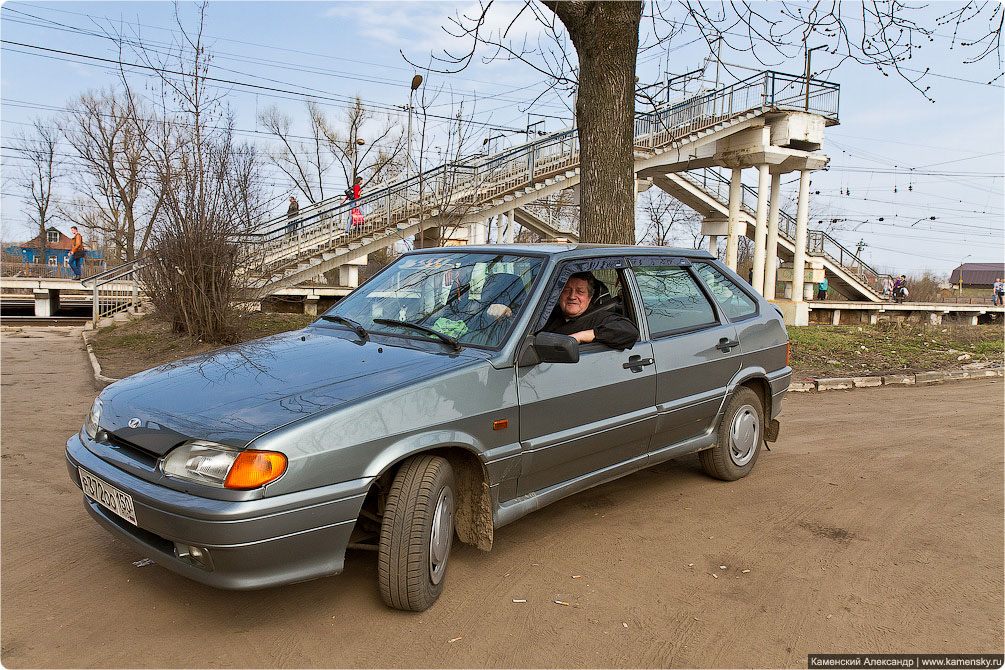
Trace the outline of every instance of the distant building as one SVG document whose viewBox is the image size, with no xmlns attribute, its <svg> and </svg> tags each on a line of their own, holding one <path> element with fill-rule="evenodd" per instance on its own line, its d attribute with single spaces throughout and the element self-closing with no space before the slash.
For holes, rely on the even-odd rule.
<svg viewBox="0 0 1005 670">
<path fill-rule="evenodd" d="M 963 293 L 978 292 L 989 292 L 997 277 L 1005 279 L 1005 263 L 965 263 L 953 270 L 950 276 L 950 282 L 957 291 L 960 287 L 962 274 L 962 281 Z"/>
</svg>

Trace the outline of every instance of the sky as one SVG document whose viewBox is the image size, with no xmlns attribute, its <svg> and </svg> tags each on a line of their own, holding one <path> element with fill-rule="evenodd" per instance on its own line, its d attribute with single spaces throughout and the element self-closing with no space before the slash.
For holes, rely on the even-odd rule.
<svg viewBox="0 0 1005 670">
<path fill-rule="evenodd" d="M 954 42 L 952 25 L 939 26 L 908 66 L 917 71 L 931 68 L 925 80 L 934 104 L 894 76 L 885 77 L 873 67 L 848 62 L 819 76 L 840 84 L 840 124 L 827 129 L 823 150 L 831 159 L 828 169 L 813 174 L 810 227 L 837 218 L 832 234 L 849 249 L 864 243 L 862 257 L 879 271 L 917 275 L 928 272 L 944 276 L 961 263 L 1005 261 L 1005 138 L 1005 91 L 1000 78 L 988 84 L 1002 69 L 994 56 L 967 66 L 958 43 L 983 31 L 973 22 L 962 25 Z M 213 76 L 244 84 L 225 86 L 225 101 L 235 113 L 239 136 L 267 147 L 270 142 L 257 117 L 270 104 L 304 120 L 304 98 L 310 96 L 335 118 L 355 96 L 405 125 L 411 77 L 433 52 L 464 52 L 465 42 L 444 32 L 451 16 L 473 12 L 477 4 L 437 2 L 216 2 L 209 5 L 205 34 L 214 54 Z M 15 134 L 37 118 L 51 117 L 81 93 L 115 85 L 116 71 L 100 58 L 116 60 L 118 51 L 106 35 L 116 31 L 139 35 L 150 44 L 165 43 L 179 36 L 171 2 L 5 2 L 0 8 L 0 128 L 2 139 L 0 224 L 5 242 L 34 236 L 15 177 L 23 163 L 10 148 Z M 471 147 L 491 135 L 502 135 L 500 145 L 521 143 L 528 122 L 542 121 L 549 132 L 570 125 L 572 98 L 526 64 L 510 61 L 485 62 L 479 56 L 461 73 L 427 75 L 426 90 L 443 89 L 431 108 L 442 132 L 463 100 L 465 114 L 473 117 Z M 694 32 L 683 32 L 666 47 L 640 53 L 637 73 L 643 85 L 663 80 L 666 70 L 676 74 L 701 68 L 710 51 Z M 507 27 L 520 3 L 496 2 L 488 27 Z M 508 32 L 534 43 L 542 28 L 528 16 L 521 16 Z M 793 50 L 789 57 L 772 57 L 771 69 L 801 75 L 803 55 Z M 271 194 L 277 213 L 283 210 L 291 184 L 275 175 Z M 749 54 L 724 49 L 723 62 L 763 69 Z M 836 64 L 826 50 L 813 53 L 814 73 Z M 748 76 L 754 71 L 729 66 L 720 70 L 720 82 Z M 926 16 L 933 24 L 953 3 L 935 3 Z M 784 197 L 791 197 L 798 180 L 798 172 L 783 177 Z M 187 23 L 194 17 L 193 5 L 183 2 L 179 10 Z M 426 160 L 435 162 L 438 143 L 429 142 Z M 756 170 L 744 170 L 744 181 L 755 186 Z M 708 86 L 713 84 L 715 65 L 704 68 Z"/>
</svg>

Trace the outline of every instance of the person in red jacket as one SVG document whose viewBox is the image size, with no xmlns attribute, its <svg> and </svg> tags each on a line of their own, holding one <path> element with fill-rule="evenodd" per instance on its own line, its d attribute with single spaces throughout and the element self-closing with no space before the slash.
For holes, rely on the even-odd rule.
<svg viewBox="0 0 1005 670">
<path fill-rule="evenodd" d="M 346 198 L 343 202 L 350 200 L 356 201 L 361 197 L 362 178 L 357 175 L 351 188 L 346 190 Z M 357 207 L 353 207 L 350 212 L 350 216 L 346 228 L 346 233 L 350 232 L 352 228 L 361 225 L 363 221 L 363 216 L 361 210 Z"/>
</svg>

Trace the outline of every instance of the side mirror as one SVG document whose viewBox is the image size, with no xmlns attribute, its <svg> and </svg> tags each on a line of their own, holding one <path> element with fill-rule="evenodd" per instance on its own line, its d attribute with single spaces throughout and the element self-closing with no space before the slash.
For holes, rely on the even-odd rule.
<svg viewBox="0 0 1005 670">
<path fill-rule="evenodd" d="M 518 365 L 522 367 L 529 367 L 543 362 L 558 363 L 575 363 L 579 361 L 579 345 L 574 337 L 546 332 L 542 332 L 532 337 L 528 337 L 519 357 Z"/>
</svg>

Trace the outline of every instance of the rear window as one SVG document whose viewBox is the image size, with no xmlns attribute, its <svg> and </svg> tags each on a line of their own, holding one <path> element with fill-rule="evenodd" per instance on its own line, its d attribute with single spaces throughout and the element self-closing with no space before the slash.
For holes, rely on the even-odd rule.
<svg viewBox="0 0 1005 670">
<path fill-rule="evenodd" d="M 643 306 L 652 336 L 657 337 L 664 334 L 712 325 L 717 322 L 713 308 L 693 278 L 684 267 L 656 266 L 658 267 L 634 267 L 633 271 L 642 296 Z"/>
<path fill-rule="evenodd" d="M 718 305 L 730 321 L 740 320 L 751 317 L 757 314 L 757 303 L 748 295 L 732 280 L 723 274 L 711 264 L 703 263 L 697 263 L 693 267 L 709 289 Z"/>
</svg>

